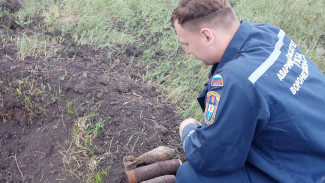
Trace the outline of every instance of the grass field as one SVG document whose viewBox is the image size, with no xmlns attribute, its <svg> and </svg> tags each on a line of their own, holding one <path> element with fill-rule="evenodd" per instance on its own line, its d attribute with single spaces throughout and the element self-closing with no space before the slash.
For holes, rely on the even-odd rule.
<svg viewBox="0 0 325 183">
<path fill-rule="evenodd" d="M 40 15 L 44 17 L 45 28 L 44 32 L 23 32 L 15 38 L 2 34 L 0 38 L 5 45 L 7 41 L 14 41 L 18 47 L 20 60 L 29 55 L 36 57 L 43 55 L 49 57 L 53 56 L 64 34 L 71 34 L 75 42 L 81 45 L 88 44 L 98 48 L 107 50 L 108 56 L 112 53 L 121 55 L 126 54 L 127 45 L 135 45 L 144 52 L 139 56 L 142 64 L 147 68 L 147 72 L 141 78 L 143 82 L 150 83 L 158 86 L 165 97 L 172 101 L 184 118 L 193 117 L 199 119 L 203 116 L 197 101 L 196 97 L 208 79 L 208 72 L 211 66 L 205 66 L 199 61 L 189 55 L 185 55 L 177 39 L 175 32 L 170 26 L 170 15 L 177 2 L 176 0 L 163 0 L 154 2 L 133 0 L 27 0 L 17 14 L 17 23 L 22 26 L 32 23 L 33 17 Z M 252 2 L 248 0 L 232 0 L 235 11 L 240 19 L 244 19 L 250 22 L 259 23 L 271 23 L 283 29 L 296 43 L 300 49 L 325 73 L 325 0 L 288 0 L 284 1 L 278 0 L 273 1 L 261 0 Z M 77 134 L 84 129 L 81 124 L 92 119 L 90 115 L 79 120 L 72 132 L 75 139 Z M 56 35 L 54 39 L 45 33 L 46 32 L 55 32 L 60 29 L 60 35 Z M 33 104 L 26 97 L 25 104 L 28 108 L 32 108 Z M 67 110 L 73 103 L 67 102 Z M 91 138 L 98 133 L 87 135 Z M 95 129 L 101 128 L 100 122 Z M 118 54 L 115 47 L 120 47 Z M 64 80 L 66 73 L 60 79 Z M 38 93 L 43 92 L 40 90 L 34 91 Z M 4 16 L 0 13 L 0 19 Z M 74 113 L 70 109 L 68 113 Z M 90 145 L 85 142 L 85 146 Z M 98 175 L 100 181 L 100 171 Z"/>
<path fill-rule="evenodd" d="M 174 31 L 170 26 L 169 20 L 171 12 L 176 3 L 176 0 L 166 0 L 150 3 L 146 1 L 128 0 L 91 0 L 49 1 L 28 0 L 19 15 L 21 24 L 28 23 L 28 17 L 41 14 L 47 18 L 45 20 L 49 30 L 61 29 L 63 34 L 69 32 L 79 44 L 90 44 L 100 48 L 109 48 L 117 44 L 124 46 L 131 43 L 135 44 L 145 50 L 142 56 L 143 64 L 155 68 L 142 77 L 144 81 L 155 83 L 166 89 L 163 93 L 179 107 L 179 111 L 185 117 L 193 116 L 200 117 L 201 113 L 195 99 L 203 84 L 207 79 L 207 74 L 209 67 L 203 65 L 197 60 L 190 56 L 183 54 Z M 270 23 L 280 27 L 293 38 L 302 51 L 315 62 L 321 70 L 325 71 L 324 55 L 325 35 L 324 31 L 325 27 L 325 1 L 313 0 L 303 0 L 273 1 L 261 0 L 253 3 L 248 0 L 233 0 L 235 10 L 240 19 L 244 19 L 250 22 L 257 22 Z M 34 35 L 28 38 L 30 43 L 35 50 L 44 50 L 44 45 L 47 41 L 45 36 L 39 35 Z M 22 36 L 18 41 L 23 53 L 27 37 Z M 163 52 L 158 61 L 152 58 L 158 50 Z M 43 47 L 41 49 L 36 49 L 35 45 Z"/>
</svg>

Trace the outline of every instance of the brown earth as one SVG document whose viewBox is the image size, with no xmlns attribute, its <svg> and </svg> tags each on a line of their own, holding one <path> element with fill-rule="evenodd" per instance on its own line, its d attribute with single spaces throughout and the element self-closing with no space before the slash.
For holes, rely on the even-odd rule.
<svg viewBox="0 0 325 183">
<path fill-rule="evenodd" d="M 0 18 L 0 35 L 8 34 L 14 39 L 24 32 L 33 31 L 41 32 L 54 39 L 60 38 L 61 42 L 50 49 L 57 50 L 55 55 L 50 57 L 42 55 L 36 57 L 31 55 L 21 58 L 16 44 L 12 41 L 0 40 L 0 183 L 37 182 L 81 182 L 85 180 L 84 176 L 91 168 L 102 172 L 103 182 L 126 182 L 122 160 L 125 155 L 139 155 L 161 145 L 173 148 L 177 151 L 177 158 L 184 160 L 181 146 L 176 126 L 181 119 L 175 112 L 175 108 L 165 99 L 161 95 L 158 88 L 142 81 L 142 77 L 148 70 L 141 65 L 140 57 L 143 50 L 132 44 L 126 46 L 124 53 L 121 46 L 117 45 L 106 49 L 95 49 L 88 45 L 76 45 L 70 35 L 57 31 L 50 32 L 42 27 L 42 17 L 33 18 L 33 22 L 23 27 L 19 26 L 11 15 L 21 7 L 12 1 L 5 1 L 1 6 L 2 18 Z M 91 167 L 87 162 L 93 162 Z"/>
</svg>

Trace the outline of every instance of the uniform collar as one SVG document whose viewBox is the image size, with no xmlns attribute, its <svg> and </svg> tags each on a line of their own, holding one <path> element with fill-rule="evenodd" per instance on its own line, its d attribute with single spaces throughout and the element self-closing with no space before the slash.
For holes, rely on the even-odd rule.
<svg viewBox="0 0 325 183">
<path fill-rule="evenodd" d="M 213 65 L 211 71 L 209 75 L 210 78 L 217 68 L 219 69 L 222 68 L 225 63 L 232 60 L 237 56 L 246 40 L 249 35 L 251 31 L 252 27 L 249 23 L 242 19 L 241 24 L 238 30 L 229 44 L 221 60 L 218 64 Z"/>
</svg>

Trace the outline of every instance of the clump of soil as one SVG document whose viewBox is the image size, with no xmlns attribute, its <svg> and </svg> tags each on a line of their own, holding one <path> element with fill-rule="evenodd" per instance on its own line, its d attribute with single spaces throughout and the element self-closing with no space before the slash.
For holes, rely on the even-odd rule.
<svg viewBox="0 0 325 183">
<path fill-rule="evenodd" d="M 36 57 L 31 55 L 20 59 L 18 48 L 15 43 L 8 40 L 0 40 L 0 182 L 80 182 L 86 179 L 82 175 L 89 167 L 83 159 L 93 160 L 93 169 L 102 170 L 103 182 L 125 182 L 123 159 L 124 155 L 133 155 L 138 156 L 161 145 L 173 148 L 177 151 L 178 158 L 184 159 L 181 149 L 181 145 L 176 128 L 180 119 L 171 103 L 161 96 L 158 88 L 142 81 L 142 77 L 147 71 L 142 66 L 139 57 L 143 51 L 133 45 L 127 46 L 127 54 L 122 54 L 118 47 L 98 50 L 88 45 L 76 45 L 69 34 L 62 36 L 61 42 L 56 46 L 56 54 L 50 57 L 42 56 Z M 12 34 L 12 37 L 17 37 L 20 33 L 29 29 L 36 31 L 41 31 L 31 25 L 39 25 L 42 18 L 36 17 L 29 27 L 18 27 L 13 17 L 4 11 L 18 12 L 13 5 L 17 1 L 5 1 L 1 7 L 4 15 L 0 21 L 0 34 Z M 81 141 L 88 142 L 83 130 L 93 132 L 88 144 L 81 146 Z M 55 37 L 62 33 L 45 32 L 49 36 Z M 88 119 L 88 123 L 80 128 L 84 119 Z M 108 57 L 108 52 L 112 52 L 111 57 Z"/>
</svg>

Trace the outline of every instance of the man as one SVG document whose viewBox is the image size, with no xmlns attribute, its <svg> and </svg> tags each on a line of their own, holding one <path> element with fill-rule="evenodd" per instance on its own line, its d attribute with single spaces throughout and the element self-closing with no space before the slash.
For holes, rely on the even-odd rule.
<svg viewBox="0 0 325 183">
<path fill-rule="evenodd" d="M 325 182 L 325 77 L 307 57 L 303 55 L 295 43 L 280 29 L 268 24 L 252 24 L 237 19 L 228 0 L 179 0 L 177 7 L 172 11 L 171 22 L 176 31 L 180 43 L 184 45 L 187 54 L 191 54 L 207 65 L 213 65 L 209 74 L 209 80 L 200 94 L 198 100 L 204 112 L 204 118 L 201 126 L 194 118 L 187 119 L 180 124 L 180 133 L 185 153 L 188 161 L 181 166 L 176 174 L 177 182 L 183 183 L 188 182 L 194 183 L 205 182 L 282 182 L 286 183 L 297 182 Z"/>
</svg>

